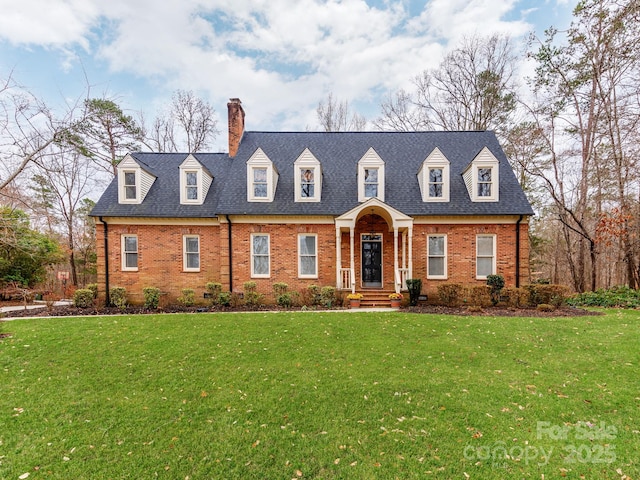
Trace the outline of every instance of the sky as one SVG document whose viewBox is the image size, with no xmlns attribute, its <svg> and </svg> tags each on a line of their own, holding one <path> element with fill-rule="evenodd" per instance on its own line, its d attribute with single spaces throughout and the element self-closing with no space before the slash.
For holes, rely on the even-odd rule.
<svg viewBox="0 0 640 480">
<path fill-rule="evenodd" d="M 217 149 L 226 152 L 226 104 L 229 98 L 241 98 L 246 114 L 247 131 L 297 131 L 317 128 L 316 107 L 331 92 L 336 99 L 349 101 L 351 109 L 370 119 L 378 117 L 382 99 L 401 88 L 411 89 L 411 80 L 422 71 L 437 67 L 443 57 L 466 36 L 499 33 L 511 35 L 522 50 L 530 31 L 541 36 L 550 25 L 562 29 L 570 24 L 574 0 L 159 0 L 0 0 L 0 80 L 9 76 L 56 109 L 87 95 L 113 99 L 134 118 L 141 111 L 149 119 L 168 104 L 175 89 L 191 90 L 211 104 L 217 112 L 220 132 Z"/>
</svg>

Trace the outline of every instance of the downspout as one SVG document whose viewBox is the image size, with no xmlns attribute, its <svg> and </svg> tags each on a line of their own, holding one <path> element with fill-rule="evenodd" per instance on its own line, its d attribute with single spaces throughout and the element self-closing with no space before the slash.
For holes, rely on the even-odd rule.
<svg viewBox="0 0 640 480">
<path fill-rule="evenodd" d="M 104 237 L 104 244 L 105 266 L 105 274 L 106 306 L 108 307 L 110 304 L 110 298 L 109 275 L 109 270 L 108 239 L 108 225 L 101 215 L 98 220 L 103 223 Z"/>
<path fill-rule="evenodd" d="M 515 266 L 516 270 L 515 275 L 515 287 L 518 288 L 520 287 L 520 225 L 525 215 L 520 215 L 520 216 L 516 223 L 516 229 L 515 233 L 516 235 L 515 243 L 516 253 Z"/>
<path fill-rule="evenodd" d="M 228 252 L 229 260 L 229 291 L 233 293 L 233 271 L 232 240 L 232 223 L 228 214 L 225 215 L 228 223 L 228 246 L 229 254 Z"/>
</svg>

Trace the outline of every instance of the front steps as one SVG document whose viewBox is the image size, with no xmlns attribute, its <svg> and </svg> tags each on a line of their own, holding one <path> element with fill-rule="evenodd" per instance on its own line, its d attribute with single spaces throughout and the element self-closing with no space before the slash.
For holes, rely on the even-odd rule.
<svg viewBox="0 0 640 480">
<path fill-rule="evenodd" d="M 361 308 L 384 307 L 390 307 L 389 295 L 394 292 L 393 290 L 371 289 L 363 289 L 356 292 L 364 295 L 361 301 Z"/>
</svg>

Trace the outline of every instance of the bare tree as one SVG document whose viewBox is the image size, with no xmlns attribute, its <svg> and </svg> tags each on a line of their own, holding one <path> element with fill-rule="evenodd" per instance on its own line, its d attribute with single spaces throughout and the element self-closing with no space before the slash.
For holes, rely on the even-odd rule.
<svg viewBox="0 0 640 480">
<path fill-rule="evenodd" d="M 150 128 L 145 130 L 145 145 L 153 151 L 162 152 L 176 152 L 186 149 L 187 152 L 199 152 L 210 148 L 218 133 L 216 114 L 212 106 L 202 99 L 196 96 L 194 92 L 190 91 L 177 90 L 174 94 L 168 112 L 157 117 Z"/>
<path fill-rule="evenodd" d="M 500 134 L 504 133 L 517 104 L 515 77 L 516 60 L 510 37 L 495 35 L 489 37 L 472 36 L 464 39 L 459 47 L 447 54 L 437 69 L 426 70 L 414 79 L 414 92 L 409 92 L 402 90 L 388 97 L 381 105 L 382 115 L 373 123 L 381 130 L 494 130 Z"/>
<path fill-rule="evenodd" d="M 333 97 L 333 93 L 329 93 L 325 103 L 324 99 L 320 101 L 316 110 L 318 120 L 322 129 L 327 132 L 350 131 L 362 131 L 366 129 L 366 118 L 356 112 L 351 113 L 348 101 L 339 101 Z"/>
</svg>

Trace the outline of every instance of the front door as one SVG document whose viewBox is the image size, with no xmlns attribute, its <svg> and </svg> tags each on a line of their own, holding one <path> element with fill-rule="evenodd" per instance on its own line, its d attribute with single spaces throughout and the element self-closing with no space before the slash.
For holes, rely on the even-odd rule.
<svg viewBox="0 0 640 480">
<path fill-rule="evenodd" d="M 363 287 L 382 287 L 382 235 L 362 235 L 362 281 Z"/>
</svg>

